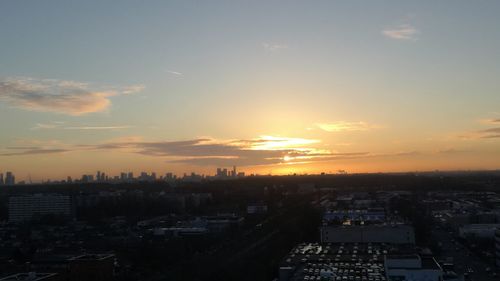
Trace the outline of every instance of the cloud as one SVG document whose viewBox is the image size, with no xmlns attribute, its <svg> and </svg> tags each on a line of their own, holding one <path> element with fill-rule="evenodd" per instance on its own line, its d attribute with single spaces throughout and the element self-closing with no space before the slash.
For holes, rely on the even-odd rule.
<svg viewBox="0 0 500 281">
<path fill-rule="evenodd" d="M 0 156 L 18 156 L 29 155 L 48 154 L 53 154 L 67 152 L 71 150 L 54 148 L 32 147 L 9 147 L 8 149 L 12 151 L 13 152 L 10 152 L 0 153 Z"/>
<path fill-rule="evenodd" d="M 136 93 L 145 87 L 137 85 L 120 89 L 111 87 L 107 89 L 101 89 L 93 87 L 86 83 L 79 82 L 50 79 L 20 78 L 7 78 L 0 80 L 0 100 L 15 107 L 21 108 L 26 110 L 44 112 L 52 112 L 76 116 L 90 113 L 106 111 L 110 106 L 111 102 L 110 97 L 120 95 Z"/>
<path fill-rule="evenodd" d="M 409 24 L 403 24 L 398 26 L 390 28 L 384 29 L 382 32 L 383 35 L 390 38 L 398 40 L 413 40 L 413 41 L 417 40 L 417 35 L 420 33 L 416 28 Z"/>
<path fill-rule="evenodd" d="M 469 152 L 470 151 L 464 150 L 453 148 L 447 148 L 445 149 L 438 150 L 437 149 L 436 154 L 456 154 Z"/>
<path fill-rule="evenodd" d="M 340 159 L 350 159 L 370 156 L 369 152 L 332 152 L 328 150 L 324 150 L 312 147 L 320 142 L 319 140 L 310 139 L 266 136 L 253 139 L 223 140 L 219 140 L 208 138 L 204 138 L 182 141 L 138 142 L 122 142 L 106 143 L 96 146 L 86 146 L 86 149 L 108 150 L 115 149 L 124 150 L 145 155 L 159 157 L 165 157 L 167 162 L 177 164 L 182 164 L 204 166 L 229 166 L 233 165 L 244 166 L 248 166 L 282 164 L 295 164 L 307 162 L 339 160 Z"/>
<path fill-rule="evenodd" d="M 221 140 L 209 138 L 201 138 L 179 141 L 143 141 L 139 138 L 122 139 L 99 144 L 66 145 L 62 144 L 37 146 L 29 143 L 25 146 L 8 147 L 0 156 L 10 156 L 49 153 L 56 153 L 72 151 L 97 151 L 104 150 L 108 151 L 115 150 L 130 153 L 135 153 L 155 157 L 163 157 L 168 162 L 173 163 L 206 166 L 215 166 L 224 163 L 241 166 L 278 164 L 283 163 L 292 164 L 303 160 L 313 161 L 328 157 L 354 157 L 361 153 L 341 153 L 318 149 L 311 146 L 319 143 L 319 140 L 268 136 L 263 136 L 255 139 Z"/>
<path fill-rule="evenodd" d="M 481 138 L 485 139 L 500 138 L 500 127 L 496 127 L 498 128 L 493 128 L 482 130 L 478 132 L 480 137 Z"/>
<path fill-rule="evenodd" d="M 288 49 L 288 45 L 282 44 L 268 43 L 264 42 L 263 44 L 262 42 L 262 47 L 269 51 L 275 52 L 276 51 L 285 50 L 283 49 Z"/>
<path fill-rule="evenodd" d="M 484 124 L 491 124 L 495 125 L 496 124 L 500 124 L 500 119 L 483 119 L 479 121 Z"/>
<path fill-rule="evenodd" d="M 364 159 L 386 157 L 410 157 L 421 153 L 413 151 L 390 153 L 372 153 L 364 151 L 345 152 L 331 151 L 314 147 L 320 140 L 309 139 L 267 136 L 263 136 L 253 139 L 219 140 L 208 137 L 178 141 L 143 141 L 141 137 L 126 137 L 99 144 L 85 144 L 69 145 L 54 141 L 44 142 L 33 141 L 25 144 L 5 148 L 0 152 L 0 156 L 14 156 L 63 153 L 68 152 L 111 151 L 117 151 L 125 153 L 134 153 L 154 157 L 161 157 L 167 162 L 173 164 L 204 166 L 230 166 L 234 165 L 241 166 L 278 165 L 284 164 L 289 165 L 355 159 Z"/>
<path fill-rule="evenodd" d="M 121 90 L 122 94 L 126 95 L 135 94 L 136 94 L 143 91 L 145 88 L 145 86 L 143 85 L 131 85 L 133 86 L 129 86 L 125 87 Z"/>
<path fill-rule="evenodd" d="M 360 122 L 362 121 L 357 122 L 335 121 L 337 122 L 323 123 L 316 123 L 315 126 L 324 131 L 331 132 L 355 131 L 365 131 L 373 129 L 378 128 L 378 126 L 369 124 L 365 122 Z"/>
<path fill-rule="evenodd" d="M 484 139 L 493 139 L 500 138 L 500 127 L 495 127 L 497 128 L 491 128 L 463 134 L 458 137 L 465 140 Z"/>
<path fill-rule="evenodd" d="M 129 126 L 75 126 L 71 127 L 65 127 L 62 129 L 69 130 L 114 130 L 127 129 L 131 127 Z"/>
<path fill-rule="evenodd" d="M 171 70 L 167 70 L 167 74 L 168 73 L 172 75 L 180 78 L 184 76 L 184 74 L 180 72 Z"/>
<path fill-rule="evenodd" d="M 123 125 L 119 126 L 73 126 L 63 125 L 66 123 L 62 122 L 52 122 L 48 123 L 37 123 L 33 128 L 32 126 L 31 130 L 50 130 L 54 129 L 65 130 L 118 130 L 131 128 L 131 126 L 127 126 Z"/>
</svg>

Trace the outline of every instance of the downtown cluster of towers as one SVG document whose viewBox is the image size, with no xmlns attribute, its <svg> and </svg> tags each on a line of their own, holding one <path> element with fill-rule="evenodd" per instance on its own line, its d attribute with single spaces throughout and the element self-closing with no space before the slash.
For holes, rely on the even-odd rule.
<svg viewBox="0 0 500 281">
<path fill-rule="evenodd" d="M 141 172 L 139 176 L 134 176 L 134 172 L 121 172 L 119 176 L 112 176 L 98 170 L 95 175 L 89 174 L 84 174 L 78 179 L 72 179 L 69 175 L 66 180 L 60 181 L 45 181 L 45 183 L 87 183 L 104 182 L 115 183 L 138 182 L 148 182 L 165 181 L 169 182 L 179 180 L 184 180 L 189 181 L 207 179 L 227 179 L 243 177 L 245 176 L 245 172 L 237 172 L 236 166 L 233 166 L 231 170 L 224 168 L 217 168 L 216 174 L 212 176 L 204 175 L 199 175 L 195 173 L 185 174 L 181 177 L 169 172 L 164 175 L 157 176 L 157 173 L 153 172 L 149 173 L 145 172 Z"/>
<path fill-rule="evenodd" d="M 170 172 L 167 173 L 158 177 L 155 172 L 148 173 L 146 172 L 141 172 L 139 176 L 134 176 L 134 172 L 121 172 L 119 176 L 112 176 L 98 170 L 95 175 L 89 174 L 84 174 L 78 179 L 74 179 L 69 175 L 66 180 L 56 181 L 46 180 L 41 183 L 87 183 L 104 182 L 115 183 L 138 182 L 172 181 L 179 180 L 186 180 L 219 179 L 227 179 L 245 177 L 245 172 L 237 172 L 236 166 L 233 166 L 231 170 L 224 168 L 217 168 L 216 174 L 213 176 L 203 175 L 199 175 L 195 173 L 186 174 L 182 177 L 179 177 Z M 16 185 L 15 175 L 11 172 L 6 172 L 5 175 L 0 172 L 0 185 Z M 25 180 L 17 183 L 18 184 L 26 184 Z M 31 178 L 28 182 L 31 183 Z"/>
<path fill-rule="evenodd" d="M 171 173 L 167 173 L 163 176 L 157 177 L 157 174 L 153 171 L 150 175 L 146 172 L 141 172 L 139 176 L 135 177 L 133 172 L 121 172 L 119 176 L 111 176 L 105 173 L 106 172 L 97 171 L 96 175 L 83 174 L 80 180 L 73 180 L 69 176 L 66 181 L 67 183 L 80 182 L 86 183 L 93 182 L 129 182 L 136 181 L 147 182 L 151 182 L 159 180 L 163 181 L 164 180 L 172 180 L 176 177 Z"/>
<path fill-rule="evenodd" d="M 232 170 L 229 170 L 225 168 L 217 168 L 216 178 L 232 178 L 239 177 L 243 177 L 246 175 L 242 172 L 238 173 L 236 167 L 234 165 Z"/>
</svg>

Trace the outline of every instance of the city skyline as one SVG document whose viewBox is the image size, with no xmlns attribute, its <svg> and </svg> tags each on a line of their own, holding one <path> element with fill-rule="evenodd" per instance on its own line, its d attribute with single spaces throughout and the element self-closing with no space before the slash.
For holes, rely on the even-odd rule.
<svg viewBox="0 0 500 281">
<path fill-rule="evenodd" d="M 18 181 L 56 179 L 75 178 L 101 170 L 114 176 L 126 171 L 155 171 L 180 175 L 186 173 L 213 174 L 217 167 L 237 167 L 249 174 L 335 173 L 342 169 L 350 173 L 446 170 L 500 170 L 500 86 L 497 81 L 500 71 L 499 3 L 491 1 L 479 5 L 465 1 L 430 3 L 373 2 L 291 1 L 284 5 L 278 2 L 215 1 L 210 3 L 153 1 L 146 4 L 132 1 L 111 2 L 89 1 L 71 4 L 61 1 L 25 2 L 9 1 L 0 4 L 2 49 L 0 62 L 0 172 L 12 171 Z"/>
</svg>

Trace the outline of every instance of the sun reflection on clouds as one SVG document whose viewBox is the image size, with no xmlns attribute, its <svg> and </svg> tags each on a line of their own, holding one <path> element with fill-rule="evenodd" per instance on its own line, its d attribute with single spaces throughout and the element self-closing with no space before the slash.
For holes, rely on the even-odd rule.
<svg viewBox="0 0 500 281">
<path fill-rule="evenodd" d="M 291 149 L 296 150 L 305 149 L 303 146 L 315 144 L 319 143 L 320 141 L 315 139 L 295 138 L 282 137 L 268 136 L 261 136 L 251 144 L 250 149 L 255 150 L 286 150 Z"/>
</svg>

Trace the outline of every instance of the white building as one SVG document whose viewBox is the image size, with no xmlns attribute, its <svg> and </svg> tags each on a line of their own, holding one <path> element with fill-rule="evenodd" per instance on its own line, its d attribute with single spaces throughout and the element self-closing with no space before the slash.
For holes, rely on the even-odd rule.
<svg viewBox="0 0 500 281">
<path fill-rule="evenodd" d="M 8 211 L 9 209 L 9 222 L 17 222 L 28 221 L 34 218 L 49 215 L 55 215 L 72 216 L 72 205 L 70 196 L 55 194 L 44 195 L 42 194 L 33 194 L 35 195 L 14 196 L 9 198 Z"/>
</svg>

